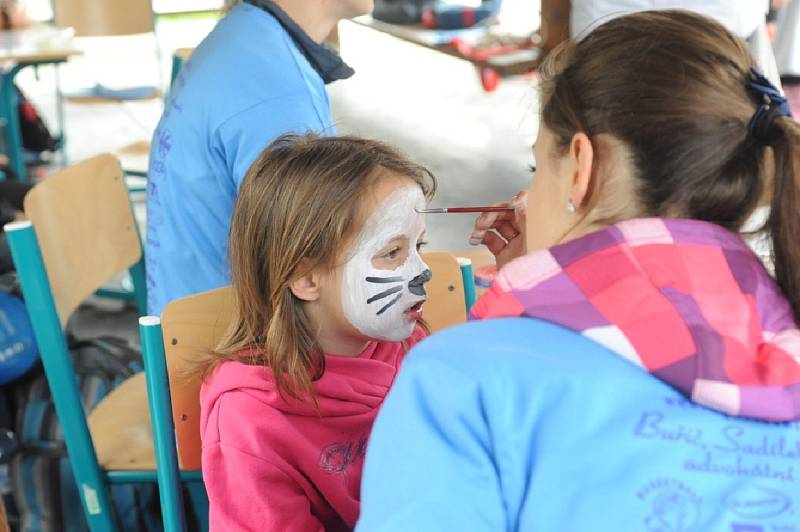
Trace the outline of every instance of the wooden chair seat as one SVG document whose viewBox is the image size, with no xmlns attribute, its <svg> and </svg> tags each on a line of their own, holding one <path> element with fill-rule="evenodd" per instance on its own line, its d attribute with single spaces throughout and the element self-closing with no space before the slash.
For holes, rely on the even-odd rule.
<svg viewBox="0 0 800 532">
<path fill-rule="evenodd" d="M 134 97 L 119 98 L 100 96 L 96 95 L 89 89 L 83 91 L 79 90 L 74 93 L 63 94 L 64 100 L 70 103 L 87 105 L 92 104 L 118 104 L 125 101 L 145 101 L 159 99 L 164 95 L 158 89 L 145 95 Z"/>
<path fill-rule="evenodd" d="M 140 372 L 126 380 L 106 396 L 92 411 L 87 418 L 90 431 L 101 467 L 106 470 L 147 470 L 151 471 L 156 469 L 152 429 L 147 399 L 145 376 L 144 372 Z"/>
<path fill-rule="evenodd" d="M 128 175 L 133 174 L 137 176 L 147 176 L 149 161 L 150 141 L 138 141 L 118 149 L 113 152 L 119 159 L 122 167 Z"/>
</svg>

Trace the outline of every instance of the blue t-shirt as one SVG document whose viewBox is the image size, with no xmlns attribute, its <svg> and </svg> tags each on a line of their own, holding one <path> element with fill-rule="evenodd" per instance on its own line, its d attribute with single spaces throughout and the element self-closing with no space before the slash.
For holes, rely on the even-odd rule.
<svg viewBox="0 0 800 532">
<path fill-rule="evenodd" d="M 176 80 L 163 115 L 155 132 L 151 147 L 147 207 L 146 263 L 149 314 L 159 315 L 166 304 L 177 298 L 222 286 L 229 282 L 227 251 L 229 225 L 239 185 L 254 160 L 273 139 L 284 133 L 313 131 L 324 134 L 333 134 L 329 103 L 323 81 L 294 43 L 291 37 L 272 15 L 244 2 L 229 13 L 196 49 Z"/>
<path fill-rule="evenodd" d="M 362 507 L 357 532 L 511 531 L 646 532 L 797 532 L 800 528 L 800 423 L 771 424 L 732 417 L 695 405 L 670 386 L 589 339 L 563 328 L 533 319 L 511 318 L 469 323 L 443 331 L 418 344 L 409 355 L 375 422 L 368 446 L 362 486 Z"/>
</svg>

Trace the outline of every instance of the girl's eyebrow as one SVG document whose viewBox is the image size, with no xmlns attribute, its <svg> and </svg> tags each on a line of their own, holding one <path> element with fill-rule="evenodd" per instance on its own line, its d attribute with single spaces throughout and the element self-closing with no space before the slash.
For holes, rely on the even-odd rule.
<svg viewBox="0 0 800 532">
<path fill-rule="evenodd" d="M 405 235 L 400 234 L 402 235 L 397 235 L 392 237 L 387 240 L 382 244 L 381 243 L 380 249 L 382 249 L 394 243 L 398 240 L 404 238 Z"/>
</svg>

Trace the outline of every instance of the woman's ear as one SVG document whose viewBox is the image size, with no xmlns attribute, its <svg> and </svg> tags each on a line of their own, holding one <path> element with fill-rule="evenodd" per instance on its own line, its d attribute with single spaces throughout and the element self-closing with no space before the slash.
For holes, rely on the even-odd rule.
<svg viewBox="0 0 800 532">
<path fill-rule="evenodd" d="M 594 177 L 593 170 L 595 159 L 594 147 L 588 136 L 585 133 L 579 132 L 572 137 L 570 144 L 570 151 L 569 155 L 572 160 L 573 172 L 573 180 L 570 198 L 577 209 L 583 207 L 588 199 L 588 192 L 590 188 L 591 181 Z"/>
<path fill-rule="evenodd" d="M 292 277 L 289 283 L 289 288 L 295 297 L 303 301 L 315 301 L 319 299 L 321 291 L 320 288 L 320 277 L 316 268 L 311 268 L 303 261 L 298 267 L 296 271 L 301 272 Z"/>
</svg>

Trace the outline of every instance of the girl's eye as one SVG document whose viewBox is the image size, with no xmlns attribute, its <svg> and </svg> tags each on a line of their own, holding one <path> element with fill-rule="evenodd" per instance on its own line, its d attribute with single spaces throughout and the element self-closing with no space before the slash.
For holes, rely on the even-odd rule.
<svg viewBox="0 0 800 532">
<path fill-rule="evenodd" d="M 528 169 L 530 173 L 535 173 L 536 171 L 536 166 L 534 165 L 528 165 Z"/>
<path fill-rule="evenodd" d="M 399 251 L 399 247 L 395 247 L 386 253 L 381 256 L 382 259 L 392 260 L 396 258 Z"/>
<path fill-rule="evenodd" d="M 429 243 L 426 241 L 421 241 L 417 243 L 416 248 L 418 252 L 425 246 Z"/>
</svg>

